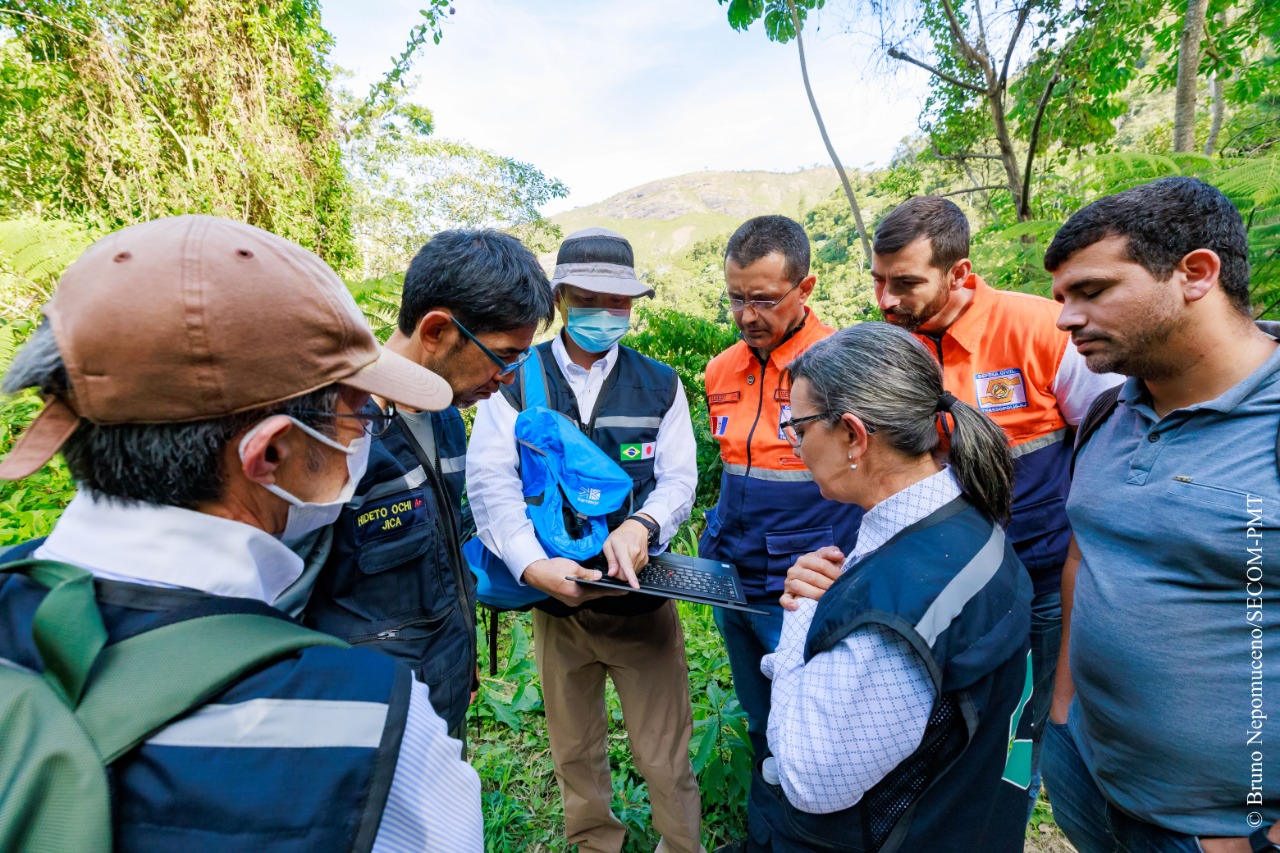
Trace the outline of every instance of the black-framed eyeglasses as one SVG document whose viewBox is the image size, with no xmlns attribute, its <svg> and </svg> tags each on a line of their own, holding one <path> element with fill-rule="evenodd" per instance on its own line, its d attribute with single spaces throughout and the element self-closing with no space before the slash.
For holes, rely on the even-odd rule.
<svg viewBox="0 0 1280 853">
<path fill-rule="evenodd" d="M 731 296 L 726 289 L 722 290 L 721 299 L 722 304 L 728 307 L 732 312 L 737 313 L 742 311 L 748 306 L 759 312 L 769 311 L 773 309 L 790 295 L 799 286 L 800 282 L 796 282 L 787 292 L 777 299 L 772 301 L 762 300 L 746 300 Z"/>
<path fill-rule="evenodd" d="M 532 349 L 527 349 L 521 353 L 514 362 L 507 362 L 478 340 L 467 328 L 451 315 L 450 318 L 466 338 L 472 342 L 491 360 L 500 368 L 498 376 L 508 376 L 520 368 L 532 354 Z"/>
<path fill-rule="evenodd" d="M 800 449 L 803 441 L 803 433 L 797 430 L 796 427 L 828 417 L 830 412 L 821 412 L 813 415 L 790 419 L 779 424 L 779 428 L 793 449 Z M 875 427 L 864 422 L 864 427 L 868 433 L 875 433 Z"/>
<path fill-rule="evenodd" d="M 386 411 L 373 413 L 360 412 L 349 414 L 344 414 L 311 410 L 304 410 L 297 414 L 326 418 L 333 418 L 356 419 L 361 421 L 364 431 L 371 436 L 380 437 L 388 431 L 396 416 L 396 407 L 394 402 L 388 401 Z"/>
</svg>

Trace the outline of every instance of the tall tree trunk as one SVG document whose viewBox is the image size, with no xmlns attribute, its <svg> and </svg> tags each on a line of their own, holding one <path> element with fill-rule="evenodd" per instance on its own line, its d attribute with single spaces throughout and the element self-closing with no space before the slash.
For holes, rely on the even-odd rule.
<svg viewBox="0 0 1280 853">
<path fill-rule="evenodd" d="M 1210 80 L 1210 94 L 1211 102 L 1210 106 L 1212 121 L 1209 135 L 1204 147 L 1204 153 L 1207 157 L 1212 155 L 1216 147 L 1223 122 L 1225 109 L 1224 98 L 1224 85 L 1220 75 L 1214 74 Z"/>
<path fill-rule="evenodd" d="M 850 204 L 868 268 L 873 260 L 871 246 L 852 187 L 840 160 L 831 142 L 823 121 L 811 87 L 801 35 L 801 26 L 794 0 L 787 0 L 795 29 L 800 64 L 804 86 L 823 142 L 840 178 L 847 199 Z"/>
<path fill-rule="evenodd" d="M 1002 162 L 1005 169 L 1008 186 L 1016 207 L 1019 222 L 1030 220 L 1030 215 L 1023 202 L 1022 182 L 1017 153 L 1014 148 L 1006 120 L 1002 91 L 993 91 L 988 93 L 987 98 Z"/>
<path fill-rule="evenodd" d="M 1179 46 L 1173 147 L 1175 152 L 1190 152 L 1194 148 L 1195 131 L 1196 90 L 1202 40 L 1205 24 L 1207 0 L 1187 0 L 1186 12 Z"/>
</svg>

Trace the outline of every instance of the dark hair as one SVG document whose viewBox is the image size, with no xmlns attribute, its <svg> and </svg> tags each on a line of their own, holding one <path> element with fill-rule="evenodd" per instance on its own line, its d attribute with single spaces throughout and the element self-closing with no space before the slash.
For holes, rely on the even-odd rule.
<svg viewBox="0 0 1280 853">
<path fill-rule="evenodd" d="M 580 236 L 571 236 L 560 245 L 555 264 L 606 263 L 620 265 L 634 268 L 634 253 L 631 245 L 622 235 L 602 234 L 588 234 Z"/>
<path fill-rule="evenodd" d="M 792 383 L 804 378 L 812 387 L 816 402 L 831 425 L 839 421 L 843 413 L 852 413 L 876 428 L 876 435 L 899 453 L 913 459 L 933 452 L 940 443 L 937 408 L 944 390 L 942 372 L 938 362 L 913 335 L 885 322 L 865 322 L 842 330 L 810 347 L 789 366 Z M 984 413 L 957 399 L 951 403 L 952 430 L 949 463 L 962 490 L 977 507 L 1001 524 L 1009 520 L 1012 496 L 1013 468 L 1006 435 Z"/>
<path fill-rule="evenodd" d="M 929 239 L 931 248 L 930 265 L 945 271 L 969 255 L 970 241 L 970 230 L 968 221 L 962 210 L 950 200 L 936 196 L 921 196 L 911 198 L 894 208 L 875 228 L 873 250 L 875 254 L 884 255 L 896 253 L 920 238 Z"/>
<path fill-rule="evenodd" d="M 419 321 L 432 310 L 447 309 L 474 334 L 509 331 L 531 325 L 548 323 L 554 318 L 554 306 L 548 280 L 536 258 L 518 239 L 491 229 L 442 231 L 431 238 L 415 255 L 405 276 L 398 326 L 403 334 L 412 335 Z"/>
<path fill-rule="evenodd" d="M 1126 255 L 1160 280 L 1167 280 L 1183 258 L 1196 249 L 1211 249 L 1221 258 L 1220 283 L 1231 304 L 1244 315 L 1251 315 L 1247 234 L 1239 211 L 1220 190 L 1196 178 L 1171 176 L 1099 199 L 1073 214 L 1056 234 L 1046 252 L 1044 266 L 1050 273 L 1058 269 L 1073 253 L 1114 235 L 1127 238 Z"/>
<path fill-rule="evenodd" d="M 184 423 L 98 425 L 84 419 L 61 449 L 74 480 L 95 496 L 189 509 L 222 498 L 227 483 L 222 461 L 224 447 L 238 434 L 264 418 L 278 414 L 289 415 L 327 435 L 336 436 L 335 413 L 339 396 L 336 384 L 279 403 L 218 418 Z M 65 394 L 69 386 L 66 371 L 48 322 L 41 324 L 16 355 L 4 378 L 3 391 L 13 394 L 27 387 L 37 387 L 45 394 Z M 310 463 L 323 459 L 318 454 Z"/>
<path fill-rule="evenodd" d="M 811 255 L 809 239 L 799 223 L 787 217 L 779 215 L 766 215 L 753 218 L 740 225 L 727 242 L 725 258 L 744 268 L 774 252 L 780 253 L 784 260 L 783 274 L 794 285 L 809 275 Z"/>
</svg>

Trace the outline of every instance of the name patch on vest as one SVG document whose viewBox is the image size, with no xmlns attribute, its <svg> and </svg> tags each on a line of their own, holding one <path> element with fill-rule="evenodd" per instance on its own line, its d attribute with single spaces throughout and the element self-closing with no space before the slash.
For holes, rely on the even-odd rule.
<svg viewBox="0 0 1280 853">
<path fill-rule="evenodd" d="M 423 491 L 418 490 L 367 504 L 355 515 L 355 544 L 359 546 L 371 540 L 396 533 L 429 522 Z"/>
<path fill-rule="evenodd" d="M 985 413 L 998 412 L 1027 407 L 1026 387 L 1021 370 L 1016 367 L 1003 370 L 974 375 L 976 397 L 980 408 Z"/>
<path fill-rule="evenodd" d="M 774 398 L 776 401 L 789 402 L 790 396 L 790 389 L 779 388 L 774 391 Z"/>
<path fill-rule="evenodd" d="M 707 399 L 709 404 L 737 402 L 741 399 L 741 391 L 733 391 L 733 392 L 709 394 Z"/>
</svg>

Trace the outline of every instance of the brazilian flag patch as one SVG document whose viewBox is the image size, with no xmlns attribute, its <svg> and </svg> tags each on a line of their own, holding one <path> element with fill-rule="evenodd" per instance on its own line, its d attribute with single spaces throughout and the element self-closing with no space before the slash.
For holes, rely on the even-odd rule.
<svg viewBox="0 0 1280 853">
<path fill-rule="evenodd" d="M 628 461 L 638 461 L 653 458 L 655 454 L 655 443 L 650 442 L 646 443 L 625 444 L 620 446 L 620 460 L 625 462 Z"/>
</svg>

